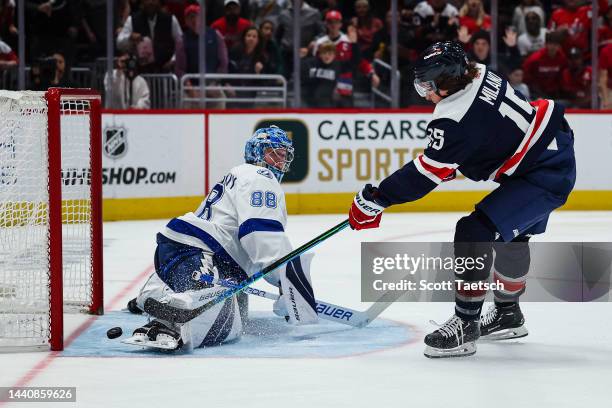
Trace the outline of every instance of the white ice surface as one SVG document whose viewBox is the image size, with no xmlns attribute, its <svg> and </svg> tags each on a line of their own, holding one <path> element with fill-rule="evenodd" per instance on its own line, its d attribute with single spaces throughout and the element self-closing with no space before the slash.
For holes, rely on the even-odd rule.
<svg viewBox="0 0 612 408">
<path fill-rule="evenodd" d="M 479 345 L 476 356 L 460 359 L 430 360 L 423 357 L 422 336 L 433 329 L 428 320 L 444 321 L 454 310 L 449 303 L 396 303 L 383 313 L 383 317 L 403 322 L 413 328 L 415 341 L 402 347 L 352 357 L 334 358 L 228 358 L 127 358 L 55 357 L 46 353 L 0 354 L 0 387 L 19 383 L 35 386 L 76 386 L 78 407 L 237 407 L 295 408 L 362 407 L 612 407 L 612 306 L 608 303 L 571 304 L 555 303 L 523 303 L 530 335 L 519 341 Z M 372 231 L 344 231 L 319 246 L 311 268 L 316 297 L 362 310 L 369 305 L 360 303 L 359 254 L 361 241 L 451 241 L 455 223 L 464 213 L 427 214 L 384 214 L 382 228 Z M 105 304 L 118 311 L 136 292 L 152 262 L 156 231 L 167 221 L 106 223 L 104 227 Z M 537 238 L 542 241 L 612 241 L 612 212 L 558 212 L 552 215 L 548 233 Z M 299 245 L 342 220 L 342 215 L 290 216 L 288 231 L 294 244 Z M 69 336 L 89 316 L 67 316 L 65 338 Z M 251 298 L 251 309 L 269 311 L 270 301 Z M 140 275 L 135 289 L 117 296 Z M 23 403 L 10 406 L 25 407 L 34 405 Z M 44 403 L 43 408 L 56 405 Z"/>
</svg>

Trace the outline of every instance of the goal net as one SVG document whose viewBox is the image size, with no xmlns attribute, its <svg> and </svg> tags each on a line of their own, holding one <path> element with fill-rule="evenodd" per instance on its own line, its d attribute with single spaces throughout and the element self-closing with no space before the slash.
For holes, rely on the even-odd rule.
<svg viewBox="0 0 612 408">
<path fill-rule="evenodd" d="M 97 94 L 89 90 L 67 89 L 51 89 L 46 92 L 22 92 L 0 91 L 0 351 L 24 347 L 59 350 L 63 349 L 63 313 L 79 311 L 94 313 L 102 313 L 101 213 L 100 100 Z"/>
</svg>

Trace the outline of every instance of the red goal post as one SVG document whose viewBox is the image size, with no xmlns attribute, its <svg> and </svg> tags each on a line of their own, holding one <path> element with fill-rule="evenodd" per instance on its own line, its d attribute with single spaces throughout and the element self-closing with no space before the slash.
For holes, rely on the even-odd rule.
<svg viewBox="0 0 612 408">
<path fill-rule="evenodd" d="M 20 92 L 0 91 L 0 351 L 28 348 L 63 350 L 63 313 L 76 311 L 98 314 L 103 313 L 102 251 L 101 104 L 99 92 L 89 89 L 52 88 L 45 92 Z"/>
</svg>

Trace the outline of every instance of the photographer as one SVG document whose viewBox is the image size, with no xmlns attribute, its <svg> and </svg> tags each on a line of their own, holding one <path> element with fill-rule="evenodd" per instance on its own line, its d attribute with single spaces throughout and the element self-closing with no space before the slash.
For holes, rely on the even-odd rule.
<svg viewBox="0 0 612 408">
<path fill-rule="evenodd" d="M 110 107 L 116 109 L 146 109 L 150 108 L 150 96 L 148 84 L 138 72 L 138 61 L 135 57 L 127 53 L 122 53 L 117 59 L 117 68 L 113 70 L 112 83 L 109 80 L 108 75 L 105 76 L 105 89 L 108 95 L 112 85 L 112 98 Z"/>
</svg>

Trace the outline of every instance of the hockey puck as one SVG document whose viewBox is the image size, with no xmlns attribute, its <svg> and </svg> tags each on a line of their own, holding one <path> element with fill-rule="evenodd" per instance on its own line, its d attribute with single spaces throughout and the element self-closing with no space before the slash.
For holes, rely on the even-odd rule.
<svg viewBox="0 0 612 408">
<path fill-rule="evenodd" d="M 110 339 L 114 339 L 119 337 L 122 335 L 122 331 L 121 327 L 113 327 L 107 331 L 107 337 Z"/>
</svg>

